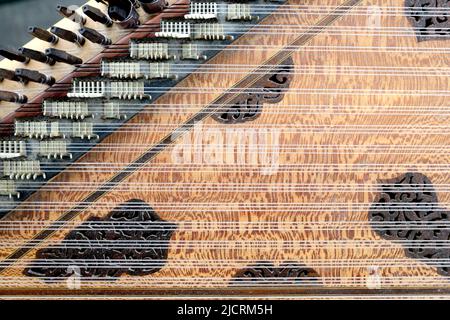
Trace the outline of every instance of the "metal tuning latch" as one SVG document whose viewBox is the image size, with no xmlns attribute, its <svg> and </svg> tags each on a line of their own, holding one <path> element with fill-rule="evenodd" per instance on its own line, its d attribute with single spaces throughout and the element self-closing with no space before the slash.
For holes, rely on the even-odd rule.
<svg viewBox="0 0 450 320">
<path fill-rule="evenodd" d="M 0 182 L 0 195 L 3 196 L 9 196 L 7 197 L 11 198 L 15 197 L 18 198 L 20 197 L 20 193 L 17 191 L 17 187 L 15 181 L 13 180 L 5 179 L 1 179 Z"/>
<path fill-rule="evenodd" d="M 43 103 L 43 114 L 44 116 L 60 118 L 61 119 L 65 118 L 68 119 L 80 119 L 82 120 L 93 115 L 89 111 L 88 103 L 84 101 L 51 101 L 45 100 Z"/>
<path fill-rule="evenodd" d="M 102 61 L 101 68 L 101 75 L 112 78 L 127 79 L 138 79 L 142 78 L 149 79 L 168 79 L 166 78 L 176 79 L 177 77 L 170 74 L 170 64 L 163 62 L 132 61 Z"/>
<path fill-rule="evenodd" d="M 115 81 L 110 83 L 111 92 L 109 96 L 113 98 L 126 99 L 142 99 L 147 98 L 151 99 L 151 96 L 145 93 L 145 83 L 142 81 Z"/>
<path fill-rule="evenodd" d="M 66 158 L 72 159 L 72 154 L 68 152 L 68 145 L 66 140 L 42 140 L 40 141 L 39 142 L 39 148 L 38 155 L 42 157 L 45 157 L 49 159 L 53 158 L 56 159 L 62 159 L 68 157 Z"/>
<path fill-rule="evenodd" d="M 106 119 L 115 119 L 119 120 L 123 119 L 127 119 L 127 115 L 126 114 L 121 112 L 121 103 L 116 101 L 108 101 L 103 104 L 103 118 Z"/>
<path fill-rule="evenodd" d="M 213 2 L 191 2 L 190 6 L 190 10 L 189 13 L 184 16 L 185 19 L 203 19 L 207 20 L 212 19 L 217 19 L 218 15 L 218 8 L 217 3 Z"/>
<path fill-rule="evenodd" d="M 15 120 L 15 130 L 14 135 L 20 137 L 35 138 L 39 139 L 61 137 L 65 137 L 63 133 L 60 130 L 59 122 L 53 121 L 51 122 L 43 120 Z"/>
<path fill-rule="evenodd" d="M 0 159 L 13 159 L 23 157 L 25 157 L 27 153 L 26 146 L 26 142 L 22 140 L 0 140 Z"/>
<path fill-rule="evenodd" d="M 223 25 L 219 23 L 199 23 L 193 25 L 194 29 L 194 34 L 193 38 L 200 40 L 233 40 L 234 38 L 233 36 L 225 34 Z"/>
<path fill-rule="evenodd" d="M 182 50 L 181 59 L 192 60 L 200 60 L 200 59 L 204 60 L 208 59 L 206 55 L 201 55 L 199 52 L 198 44 L 196 43 L 189 42 L 187 43 L 183 43 L 182 46 Z"/>
<path fill-rule="evenodd" d="M 72 84 L 72 91 L 67 94 L 68 97 L 85 98 L 97 98 L 104 97 L 108 96 L 108 83 L 105 81 L 98 81 L 78 80 L 74 80 Z"/>
<path fill-rule="evenodd" d="M 127 61 L 101 61 L 101 76 L 106 77 L 112 78 L 127 79 L 138 79 L 144 77 L 145 68 L 141 64 L 141 62 Z"/>
<path fill-rule="evenodd" d="M 156 32 L 155 35 L 157 37 L 170 38 L 187 39 L 191 38 L 191 23 L 186 21 L 178 21 L 162 20 L 160 27 L 160 32 Z"/>
<path fill-rule="evenodd" d="M 147 98 L 151 99 L 151 96 L 145 93 L 145 83 L 142 81 L 118 81 L 98 80 L 94 81 L 84 80 L 73 80 L 72 92 L 67 94 L 68 97 L 85 98 L 107 98 L 130 99 L 145 99 Z"/>
<path fill-rule="evenodd" d="M 169 54 L 169 46 L 167 42 L 143 42 L 131 41 L 129 51 L 131 58 L 136 59 L 162 60 L 172 59 L 176 59 L 176 56 Z"/>
<path fill-rule="evenodd" d="M 0 175 L 4 177 L 8 177 L 9 179 L 20 180 L 29 180 L 31 179 L 36 180 L 41 175 L 45 180 L 46 176 L 45 173 L 41 169 L 41 165 L 39 160 L 8 160 L 0 162 Z"/>
<path fill-rule="evenodd" d="M 94 133 L 94 128 L 93 123 L 89 122 L 75 122 L 73 123 L 72 124 L 72 131 L 71 136 L 75 138 L 86 139 L 90 140 L 93 139 L 98 139 L 99 137 L 98 135 Z"/>
<path fill-rule="evenodd" d="M 226 19 L 230 21 L 237 20 L 253 20 L 251 19 L 259 20 L 259 16 L 253 17 L 251 14 L 251 8 L 250 4 L 244 3 L 230 3 L 232 4 L 227 4 L 227 14 Z"/>
</svg>

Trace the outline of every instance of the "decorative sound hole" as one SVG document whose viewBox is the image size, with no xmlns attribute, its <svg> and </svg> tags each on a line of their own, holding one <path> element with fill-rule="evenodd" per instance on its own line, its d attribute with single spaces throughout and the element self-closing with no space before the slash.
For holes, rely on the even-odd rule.
<svg viewBox="0 0 450 320">
<path fill-rule="evenodd" d="M 412 25 L 415 29 L 419 41 L 434 39 L 450 39 L 450 0 L 406 0 L 406 12 Z"/>
<path fill-rule="evenodd" d="M 439 206 L 438 199 L 431 182 L 426 176 L 420 173 L 407 173 L 399 177 L 385 182 L 381 186 L 381 193 L 377 195 L 375 200 L 369 212 L 369 217 L 375 231 L 386 240 L 402 241 L 407 256 L 424 260 L 428 264 L 436 267 L 439 274 L 449 276 L 450 270 L 447 263 L 442 264 L 442 261 L 450 259 L 450 251 L 447 247 L 450 233 L 445 224 L 449 221 L 449 212 Z"/>
<path fill-rule="evenodd" d="M 248 93 L 242 93 L 230 102 L 230 107 L 224 112 L 220 112 L 211 116 L 218 122 L 231 124 L 244 122 L 254 120 L 259 117 L 264 103 L 277 103 L 283 100 L 286 91 L 289 87 L 292 80 L 292 74 L 294 67 L 292 58 L 290 57 L 278 66 L 275 72 L 267 75 L 257 82 L 250 88 Z"/>
<path fill-rule="evenodd" d="M 256 263 L 238 271 L 234 276 L 232 281 L 232 285 L 241 287 L 250 286 L 254 284 L 261 283 L 277 285 L 277 284 L 290 285 L 316 286 L 321 284 L 320 275 L 313 269 L 295 262 L 285 262 L 275 267 L 271 262 L 263 261 Z"/>
<path fill-rule="evenodd" d="M 36 259 L 29 267 L 24 270 L 24 274 L 28 276 L 51 278 L 63 278 L 71 276 L 77 269 L 80 277 L 118 277 L 124 274 L 135 275 L 147 275 L 159 271 L 165 262 L 168 254 L 167 246 L 161 245 L 160 241 L 169 240 L 176 227 L 175 224 L 165 222 L 143 201 L 134 199 L 118 206 L 104 218 L 92 217 L 73 230 L 57 245 L 38 250 L 36 255 Z"/>
</svg>

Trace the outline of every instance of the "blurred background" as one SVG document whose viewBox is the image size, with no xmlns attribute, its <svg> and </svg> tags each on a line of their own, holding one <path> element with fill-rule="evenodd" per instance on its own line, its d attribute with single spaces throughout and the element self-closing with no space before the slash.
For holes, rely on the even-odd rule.
<svg viewBox="0 0 450 320">
<path fill-rule="evenodd" d="M 11 46 L 17 48 L 23 45 L 32 38 L 27 32 L 27 27 L 32 25 L 42 27 L 46 29 L 58 21 L 63 18 L 56 10 L 57 4 L 66 5 L 83 5 L 88 0 L 0 0 L 0 45 L 5 46 Z"/>
</svg>

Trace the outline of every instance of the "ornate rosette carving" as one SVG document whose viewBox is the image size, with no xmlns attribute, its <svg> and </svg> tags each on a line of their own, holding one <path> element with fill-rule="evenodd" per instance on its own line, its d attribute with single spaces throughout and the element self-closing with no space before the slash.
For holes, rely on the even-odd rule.
<svg viewBox="0 0 450 320">
<path fill-rule="evenodd" d="M 259 117 L 264 103 L 279 103 L 284 97 L 284 95 L 292 80 L 292 72 L 294 68 L 292 57 L 289 57 L 277 67 L 275 71 L 265 76 L 254 84 L 247 92 L 241 94 L 230 102 L 230 107 L 225 112 L 221 111 L 211 116 L 216 120 L 216 121 L 229 124 L 240 123 L 253 120 Z"/>
<path fill-rule="evenodd" d="M 314 269 L 309 268 L 302 264 L 294 262 L 285 262 L 276 267 L 270 262 L 262 261 L 256 263 L 238 271 L 234 276 L 232 282 L 233 286 L 250 286 L 254 283 L 270 283 L 276 285 L 277 283 L 291 285 L 300 285 L 298 284 L 306 285 L 308 284 L 316 286 L 321 283 L 319 274 Z M 252 284 L 248 284 L 249 281 Z"/>
<path fill-rule="evenodd" d="M 420 173 L 407 173 L 394 179 L 385 181 L 381 186 L 381 193 L 377 195 L 369 213 L 369 217 L 376 232 L 382 237 L 389 240 L 404 241 L 406 256 L 425 260 L 429 264 L 435 266 L 439 274 L 448 276 L 450 269 L 438 260 L 445 259 L 450 259 L 450 250 L 443 246 L 448 246 L 450 232 L 437 222 L 449 222 L 449 212 L 438 205 L 438 198 L 432 184 L 428 177 Z"/>
<path fill-rule="evenodd" d="M 125 273 L 131 275 L 147 275 L 161 270 L 161 265 L 153 266 L 147 263 L 153 260 L 163 261 L 167 260 L 168 248 L 160 245 L 148 246 L 157 241 L 169 240 L 173 232 L 176 228 L 175 224 L 168 223 L 161 220 L 151 207 L 141 200 L 131 200 L 118 206 L 104 218 L 92 217 L 70 232 L 60 244 L 37 250 L 36 261 L 24 270 L 24 274 L 29 276 L 51 278 L 63 278 L 71 276 L 77 269 L 81 277 L 118 277 Z"/>
<path fill-rule="evenodd" d="M 418 40 L 421 41 L 433 39 L 450 39 L 450 0 L 406 0 L 406 13 L 417 35 Z"/>
</svg>

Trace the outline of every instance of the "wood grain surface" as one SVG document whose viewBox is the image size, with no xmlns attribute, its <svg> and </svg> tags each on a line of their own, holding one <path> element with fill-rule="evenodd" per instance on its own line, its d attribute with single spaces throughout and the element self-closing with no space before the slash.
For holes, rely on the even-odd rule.
<svg viewBox="0 0 450 320">
<path fill-rule="evenodd" d="M 404 0 L 363 0 L 326 30 L 311 39 L 292 54 L 296 70 L 290 87 L 281 103 L 264 106 L 261 116 L 254 121 L 233 125 L 220 124 L 208 117 L 124 179 L 69 222 L 70 227 L 55 232 L 0 274 L 1 293 L 66 294 L 113 292 L 172 295 L 193 292 L 198 294 L 277 293 L 304 295 L 349 290 L 353 292 L 383 294 L 387 291 L 433 292 L 450 290 L 449 279 L 439 276 L 434 268 L 420 261 L 406 257 L 402 246 L 379 237 L 368 222 L 368 210 L 379 190 L 379 182 L 412 171 L 418 171 L 428 176 L 435 186 L 441 205 L 448 208 L 450 197 L 445 186 L 450 180 L 448 168 L 449 116 L 445 110 L 449 101 L 449 77 L 441 74 L 450 64 L 447 39 L 418 42 L 403 10 Z M 171 238 L 167 263 L 161 271 L 144 277 L 123 276 L 115 281 L 83 282 L 80 290 L 68 291 L 65 282 L 49 285 L 39 279 L 23 276 L 21 264 L 34 258 L 37 249 L 61 241 L 71 228 L 92 216 L 105 217 L 113 207 L 134 198 L 146 201 L 163 220 L 177 223 L 178 229 Z M 75 207 L 106 181 L 142 155 L 142 150 L 118 152 L 103 146 L 113 143 L 154 146 L 182 124 L 218 98 L 222 93 L 187 94 L 170 91 L 153 103 L 177 105 L 167 110 L 153 109 L 151 105 L 77 161 L 81 163 L 110 163 L 117 169 L 112 173 L 69 168 L 51 180 L 17 209 L 6 216 L 3 221 L 53 221 L 61 217 L 71 204 Z M 231 45 L 250 44 L 274 45 L 271 49 L 260 51 L 223 51 L 207 63 L 242 65 L 243 74 L 206 74 L 196 71 L 177 86 L 195 88 L 230 88 L 253 71 L 252 65 L 260 65 L 276 54 L 280 47 L 291 44 L 300 34 L 277 34 L 282 25 L 315 26 L 323 17 L 306 10 L 298 15 L 273 15 L 262 21 L 275 32 L 262 35 L 247 34 Z M 300 285 L 291 287 L 235 288 L 230 284 L 233 276 L 241 269 L 258 261 L 272 261 L 276 266 L 285 261 L 295 261 L 316 270 L 321 277 L 321 288 Z M 10 241 L 12 247 L 0 249 L 0 255 L 4 260 L 42 230 L 23 229 L 0 231 L 2 241 Z M 44 191 L 63 182 L 89 183 L 87 190 Z M 345 2 L 339 0 L 304 0 L 301 5 L 337 7 Z M 69 204 L 63 208 L 34 205 L 31 210 L 23 206 L 37 201 Z M 410 35 L 396 36 L 394 32 L 380 33 L 377 24 L 383 28 L 406 28 Z M 260 143 L 269 143 L 262 155 L 254 152 Z M 396 15 L 384 13 L 391 7 L 400 7 Z M 351 32 L 336 34 L 340 27 L 351 27 Z M 147 124 L 151 127 L 137 129 L 136 124 Z M 145 191 L 136 187 L 139 183 L 145 185 Z M 289 0 L 288 4 L 301 4 L 296 0 Z M 366 9 L 374 14 L 359 14 Z M 325 74 L 319 70 L 327 65 Z M 190 103 L 199 106 L 186 108 Z M 361 72 L 363 67 L 372 72 Z M 236 146 L 228 147 L 231 140 Z"/>
</svg>

